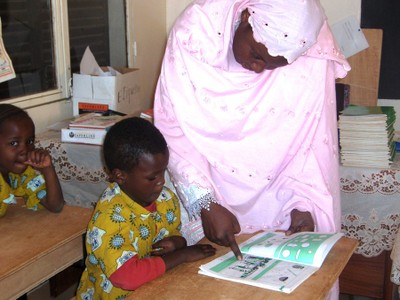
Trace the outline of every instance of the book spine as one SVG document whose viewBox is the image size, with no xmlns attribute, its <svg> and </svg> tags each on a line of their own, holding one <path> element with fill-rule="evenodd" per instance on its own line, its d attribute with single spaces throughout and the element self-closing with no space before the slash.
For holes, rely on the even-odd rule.
<svg viewBox="0 0 400 300">
<path fill-rule="evenodd" d="M 69 126 L 67 126 L 71 129 L 86 130 L 108 130 L 114 123 L 111 124 L 102 126 L 103 125 L 87 125 L 73 124 L 69 124 Z"/>
<path fill-rule="evenodd" d="M 102 145 L 106 134 L 108 132 L 105 130 L 90 130 L 77 129 L 63 128 L 61 131 L 61 142 L 76 143 L 90 144 L 97 145 Z"/>
</svg>

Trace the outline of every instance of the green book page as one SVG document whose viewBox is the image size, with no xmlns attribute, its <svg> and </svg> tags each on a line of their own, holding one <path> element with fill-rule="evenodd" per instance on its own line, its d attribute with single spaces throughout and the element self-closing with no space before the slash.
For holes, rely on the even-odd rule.
<svg viewBox="0 0 400 300">
<path fill-rule="evenodd" d="M 340 114 L 343 116 L 358 116 L 363 117 L 368 116 L 373 117 L 377 115 L 386 115 L 386 122 L 388 127 L 393 126 L 394 123 L 396 119 L 396 115 L 395 110 L 393 106 L 364 106 L 354 105 L 350 105 L 344 109 Z"/>
<path fill-rule="evenodd" d="M 390 106 L 366 106 L 354 105 L 350 105 L 344 109 L 341 113 L 342 115 L 349 116 L 363 116 L 368 115 L 385 114 L 391 116 L 395 114 L 395 112 L 394 107 Z"/>
<path fill-rule="evenodd" d="M 341 233 L 326 233 L 304 232 L 286 236 L 282 233 L 267 232 L 259 234 L 251 239 L 240 247 L 243 253 L 282 260 L 320 267 L 328 252 L 336 242 L 342 235 Z"/>
<path fill-rule="evenodd" d="M 237 260 L 233 253 L 231 252 L 217 258 L 206 264 L 200 266 L 199 273 L 205 275 L 217 278 L 264 288 L 289 293 L 292 291 L 316 271 L 319 268 L 268 258 L 244 254 L 242 261 Z"/>
</svg>

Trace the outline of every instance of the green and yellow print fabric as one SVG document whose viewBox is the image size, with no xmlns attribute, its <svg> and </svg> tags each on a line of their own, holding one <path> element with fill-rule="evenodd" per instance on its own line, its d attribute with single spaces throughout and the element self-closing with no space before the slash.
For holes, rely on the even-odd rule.
<svg viewBox="0 0 400 300">
<path fill-rule="evenodd" d="M 9 173 L 9 180 L 11 189 L 13 194 L 17 197 L 23 197 L 27 208 L 35 211 L 44 207 L 39 202 L 47 196 L 46 186 L 44 178 L 41 174 L 36 172 L 32 167 L 28 166 L 26 170 L 21 174 Z"/>
<path fill-rule="evenodd" d="M 0 175 L 0 217 L 4 215 L 6 212 L 8 204 L 15 204 L 16 202 L 15 197 L 23 197 L 27 208 L 33 210 L 38 210 L 44 207 L 40 204 L 40 201 L 47 196 L 45 181 L 43 176 L 35 171 L 32 167 L 28 166 L 26 170 L 21 174 L 8 173 L 10 185 L 6 182 L 2 175 Z"/>
<path fill-rule="evenodd" d="M 10 187 L 4 179 L 2 175 L 0 173 L 0 217 L 4 216 L 6 212 L 8 204 L 12 204 L 15 203 L 15 198 L 13 194 L 11 194 L 11 189 Z"/>
<path fill-rule="evenodd" d="M 96 206 L 93 216 L 88 226 L 86 241 L 87 256 L 86 263 L 86 269 L 83 274 L 78 291 L 79 295 L 82 299 L 122 299 L 127 292 L 112 285 L 108 278 L 129 259 L 136 255 L 139 259 L 150 256 L 150 252 L 154 243 L 168 236 L 180 235 L 180 209 L 178 199 L 172 191 L 165 187 L 156 201 L 156 211 L 150 212 L 135 202 L 122 191 L 116 183 L 112 183 L 104 192 Z"/>
</svg>

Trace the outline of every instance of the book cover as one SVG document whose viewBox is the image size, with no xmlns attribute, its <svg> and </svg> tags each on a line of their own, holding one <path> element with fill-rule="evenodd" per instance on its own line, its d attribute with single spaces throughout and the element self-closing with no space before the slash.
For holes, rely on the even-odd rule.
<svg viewBox="0 0 400 300">
<path fill-rule="evenodd" d="M 102 145 L 107 132 L 107 130 L 103 129 L 92 129 L 72 128 L 61 128 L 61 142 L 74 143 L 79 143 L 97 145 Z"/>
<path fill-rule="evenodd" d="M 290 293 L 303 282 L 319 269 L 332 247 L 343 235 L 342 233 L 326 233 L 303 232 L 287 236 L 282 233 L 272 232 L 261 232 L 240 245 L 244 260 L 238 261 L 231 251 L 230 252 L 200 267 L 199 273 L 205 275 L 217 278 L 283 292 Z"/>
<path fill-rule="evenodd" d="M 152 124 L 153 122 L 154 116 L 154 112 L 152 108 L 151 108 L 149 109 L 148 109 L 140 113 L 140 117 L 145 119 L 151 122 Z"/>
<path fill-rule="evenodd" d="M 95 113 L 90 113 L 82 115 L 71 120 L 69 124 L 69 128 L 82 128 L 101 129 L 105 129 L 112 126 L 113 125 L 124 118 L 124 116 L 118 115 L 109 115 L 105 116 Z"/>
</svg>

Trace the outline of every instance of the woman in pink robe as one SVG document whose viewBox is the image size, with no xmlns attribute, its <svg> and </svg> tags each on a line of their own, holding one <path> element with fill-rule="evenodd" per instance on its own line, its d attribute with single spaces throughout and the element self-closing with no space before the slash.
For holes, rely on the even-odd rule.
<svg viewBox="0 0 400 300">
<path fill-rule="evenodd" d="M 155 96 L 155 124 L 165 136 L 170 149 L 170 170 L 174 184 L 190 218 L 183 226 L 183 233 L 189 241 L 197 242 L 204 234 L 212 241 L 232 248 L 237 257 L 241 256 L 234 237 L 238 233 L 250 233 L 262 230 L 282 230 L 289 234 L 297 231 L 314 230 L 322 232 L 335 232 L 340 230 L 339 162 L 336 112 L 335 79 L 346 75 L 350 68 L 334 41 L 319 0 L 198 0 L 189 5 L 176 21 L 170 33 Z"/>
</svg>

